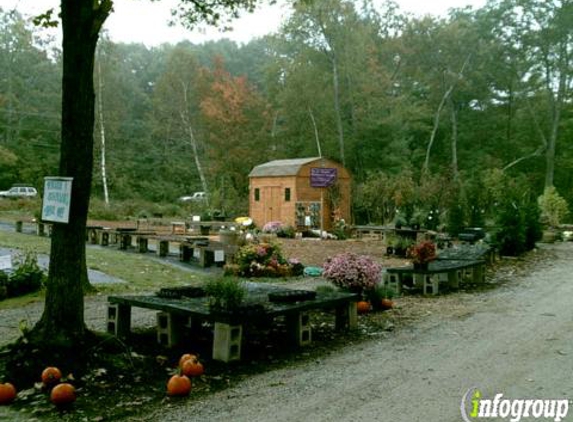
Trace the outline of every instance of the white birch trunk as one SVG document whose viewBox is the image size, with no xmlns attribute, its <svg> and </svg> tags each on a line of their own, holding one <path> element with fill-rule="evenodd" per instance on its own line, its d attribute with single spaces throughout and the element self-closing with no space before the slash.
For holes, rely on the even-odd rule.
<svg viewBox="0 0 573 422">
<path fill-rule="evenodd" d="M 98 62 L 98 96 L 97 100 L 98 110 L 98 115 L 100 134 L 101 148 L 100 161 L 102 182 L 104 194 L 104 201 L 106 206 L 109 206 L 109 194 L 107 180 L 106 157 L 105 130 L 104 118 L 103 113 L 103 104 L 102 87 L 103 85 L 101 75 L 101 67 L 99 59 Z"/>
<path fill-rule="evenodd" d="M 188 89 L 187 85 L 185 83 L 181 82 L 183 93 L 184 105 L 183 109 L 180 113 L 180 117 L 189 138 L 189 142 L 192 148 L 194 159 L 195 165 L 198 172 L 203 191 L 208 193 L 208 188 L 205 175 L 203 170 L 199 156 L 198 150 L 198 146 L 191 123 L 191 120 L 189 114 Z"/>
</svg>

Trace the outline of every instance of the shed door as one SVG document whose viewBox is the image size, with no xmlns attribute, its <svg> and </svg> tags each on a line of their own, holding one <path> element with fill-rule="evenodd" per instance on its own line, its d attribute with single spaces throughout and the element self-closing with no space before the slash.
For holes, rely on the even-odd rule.
<svg viewBox="0 0 573 422">
<path fill-rule="evenodd" d="M 265 209 L 265 222 L 274 221 L 280 221 L 281 217 L 282 192 L 282 188 L 279 186 L 270 186 L 264 188 L 263 202 Z"/>
</svg>

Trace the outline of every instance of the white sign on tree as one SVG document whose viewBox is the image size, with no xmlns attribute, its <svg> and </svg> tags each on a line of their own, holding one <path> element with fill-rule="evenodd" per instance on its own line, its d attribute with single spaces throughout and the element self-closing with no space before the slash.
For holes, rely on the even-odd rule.
<svg viewBox="0 0 573 422">
<path fill-rule="evenodd" d="M 67 177 L 45 177 L 42 211 L 42 220 L 45 221 L 60 223 L 68 223 L 71 197 L 71 190 L 73 178 Z"/>
</svg>

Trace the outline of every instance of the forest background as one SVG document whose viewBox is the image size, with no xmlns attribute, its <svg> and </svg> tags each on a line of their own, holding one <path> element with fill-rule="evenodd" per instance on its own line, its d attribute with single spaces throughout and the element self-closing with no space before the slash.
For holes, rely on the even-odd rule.
<svg viewBox="0 0 573 422">
<path fill-rule="evenodd" d="M 399 216 L 435 227 L 456 215 L 466 225 L 482 225 L 503 196 L 540 196 L 546 188 L 554 186 L 570 205 L 573 201 L 573 165 L 571 88 L 573 73 L 573 5 L 570 1 L 495 0 L 476 10 L 469 8 L 452 10 L 447 18 L 415 17 L 401 12 L 391 1 L 378 9 L 368 2 L 325 0 L 300 5 L 276 34 L 239 45 L 229 40 L 148 47 L 141 44 L 114 43 L 105 37 L 99 42 L 94 77 L 96 88 L 96 156 L 92 208 L 100 217 L 122 214 L 185 212 L 176 198 L 195 191 L 210 192 L 210 207 L 231 216 L 248 213 L 248 174 L 255 165 L 274 159 L 324 156 L 342 162 L 354 176 L 353 205 L 355 223 L 387 223 Z M 0 10 L 0 186 L 7 189 L 14 183 L 29 183 L 41 188 L 45 176 L 57 174 L 60 142 L 61 51 L 38 36 L 38 30 L 15 11 Z"/>
</svg>

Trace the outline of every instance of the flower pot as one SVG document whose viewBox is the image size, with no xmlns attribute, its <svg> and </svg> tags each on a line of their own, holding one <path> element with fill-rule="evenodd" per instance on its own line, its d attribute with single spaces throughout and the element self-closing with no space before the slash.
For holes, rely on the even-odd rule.
<svg viewBox="0 0 573 422">
<path fill-rule="evenodd" d="M 391 255 L 394 254 L 394 248 L 392 246 L 388 246 L 386 249 L 386 253 L 387 255 Z"/>
</svg>

